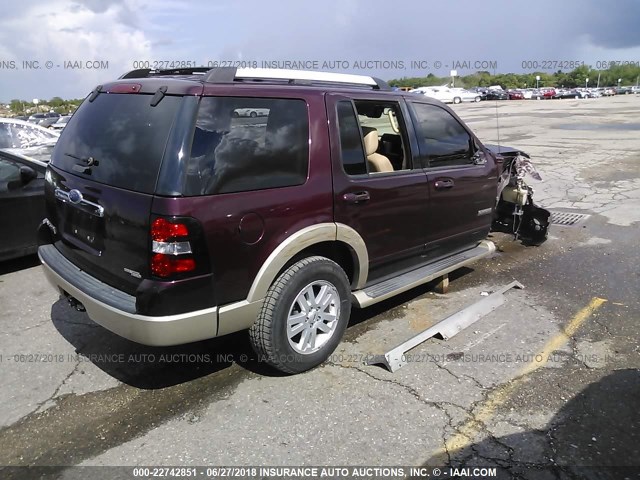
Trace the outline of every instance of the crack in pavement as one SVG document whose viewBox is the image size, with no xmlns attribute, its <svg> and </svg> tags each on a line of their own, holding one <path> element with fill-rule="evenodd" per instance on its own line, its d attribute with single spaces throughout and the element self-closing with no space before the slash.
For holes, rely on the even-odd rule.
<svg viewBox="0 0 640 480">
<path fill-rule="evenodd" d="M 21 419 L 25 417 L 34 413 L 40 413 L 41 409 L 49 402 L 54 402 L 59 392 L 66 383 L 78 370 L 80 366 L 80 361 L 76 361 L 76 364 L 72 370 L 62 381 L 56 388 L 52 394 L 52 395 L 43 401 L 38 403 L 36 407 L 33 411 L 28 414 L 21 417 Z"/>
</svg>

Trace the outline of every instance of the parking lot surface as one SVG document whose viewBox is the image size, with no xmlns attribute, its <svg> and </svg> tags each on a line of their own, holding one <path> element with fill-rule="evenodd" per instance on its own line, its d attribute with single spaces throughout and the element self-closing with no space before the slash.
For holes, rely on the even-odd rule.
<svg viewBox="0 0 640 480">
<path fill-rule="evenodd" d="M 589 475 L 589 466 L 628 466 L 627 473 L 640 471 L 640 351 L 638 333 L 640 278 L 638 240 L 640 236 L 640 95 L 598 99 L 460 104 L 453 107 L 484 142 L 518 147 L 530 154 L 544 182 L 531 181 L 537 203 L 558 212 L 585 214 L 575 226 L 552 225 L 549 240 L 540 247 L 527 247 L 505 234 L 492 235 L 498 247 L 496 254 L 452 275 L 448 294 L 437 294 L 432 283 L 370 308 L 355 312 L 345 338 L 328 363 L 300 376 L 281 376 L 257 360 L 244 333 L 200 343 L 170 348 L 144 347 L 122 339 L 99 326 L 61 300 L 46 282 L 34 257 L 0 264 L 0 465 L 51 465 L 61 467 L 75 465 L 493 465 L 504 475 L 525 478 L 577 478 Z M 526 289 L 507 291 L 504 305 L 448 341 L 431 339 L 409 352 L 406 366 L 394 373 L 362 363 L 371 355 L 380 354 L 515 279 Z"/>
</svg>

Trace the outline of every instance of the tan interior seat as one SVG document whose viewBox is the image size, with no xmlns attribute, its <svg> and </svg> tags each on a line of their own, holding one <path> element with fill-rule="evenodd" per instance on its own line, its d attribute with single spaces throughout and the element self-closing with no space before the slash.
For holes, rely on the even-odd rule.
<svg viewBox="0 0 640 480">
<path fill-rule="evenodd" d="M 362 127 L 364 142 L 365 152 L 369 166 L 370 173 L 379 172 L 393 172 L 394 170 L 393 165 L 387 157 L 376 152 L 378 148 L 379 139 L 377 129 L 370 127 Z"/>
</svg>

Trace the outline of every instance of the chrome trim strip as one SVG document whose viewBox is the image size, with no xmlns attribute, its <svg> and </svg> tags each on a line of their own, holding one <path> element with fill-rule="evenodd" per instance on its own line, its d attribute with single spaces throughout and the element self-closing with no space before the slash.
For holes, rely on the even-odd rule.
<svg viewBox="0 0 640 480">
<path fill-rule="evenodd" d="M 69 195 L 69 192 L 63 190 L 59 188 L 56 188 L 54 194 L 57 199 L 72 206 L 81 208 L 82 210 L 99 217 L 104 217 L 104 207 L 96 203 L 87 200 L 82 197 L 79 202 L 72 202 Z M 93 207 L 94 211 L 89 210 L 81 207 L 82 206 L 88 206 Z"/>
</svg>

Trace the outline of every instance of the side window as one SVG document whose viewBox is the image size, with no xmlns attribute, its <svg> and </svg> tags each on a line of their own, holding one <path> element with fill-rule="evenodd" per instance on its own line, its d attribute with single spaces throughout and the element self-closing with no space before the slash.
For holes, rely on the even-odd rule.
<svg viewBox="0 0 640 480">
<path fill-rule="evenodd" d="M 201 101 L 192 146 L 187 175 L 186 195 L 199 195 L 237 192 L 300 185 L 306 182 L 308 170 L 309 148 L 309 123 L 306 102 L 302 100 L 237 97 L 205 97 Z"/>
<path fill-rule="evenodd" d="M 0 193 L 8 192 L 9 188 L 9 184 L 12 182 L 19 181 L 20 179 L 20 170 L 19 166 L 15 163 L 5 159 L 0 158 Z"/>
<path fill-rule="evenodd" d="M 361 134 L 356 115 L 350 101 L 340 101 L 337 105 L 338 124 L 340 137 L 341 158 L 345 173 L 349 175 L 359 175 L 367 173 L 367 167 L 362 144 Z"/>
<path fill-rule="evenodd" d="M 444 109 L 434 105 L 411 103 L 418 121 L 417 132 L 421 148 L 426 154 L 430 167 L 452 166 L 472 164 L 472 139 L 468 133 L 455 117 Z"/>
<path fill-rule="evenodd" d="M 412 169 L 412 165 L 407 144 L 407 137 L 398 102 L 361 101 L 356 99 L 355 104 L 359 122 L 362 128 L 363 141 L 369 172 L 373 174 L 393 172 Z"/>
</svg>

